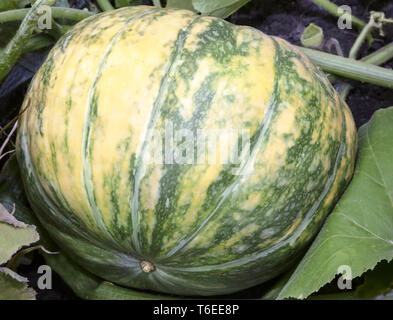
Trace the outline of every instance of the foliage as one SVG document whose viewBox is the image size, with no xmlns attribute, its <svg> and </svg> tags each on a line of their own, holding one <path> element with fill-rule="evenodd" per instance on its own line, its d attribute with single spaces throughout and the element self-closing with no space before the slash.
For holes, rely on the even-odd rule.
<svg viewBox="0 0 393 320">
<path fill-rule="evenodd" d="M 16 219 L 14 211 L 19 210 L 19 205 L 17 209 L 14 203 L 13 211 L 9 211 L 9 203 L 3 194 L 0 200 L 0 265 L 7 263 L 11 266 L 9 267 L 0 267 L 0 300 L 13 300 L 26 299 L 30 300 L 35 298 L 35 292 L 27 286 L 27 279 L 20 276 L 10 268 L 14 264 L 11 263 L 13 258 L 19 250 L 36 242 L 39 240 L 39 235 L 35 226 L 26 224 Z"/>
<path fill-rule="evenodd" d="M 393 257 L 393 177 L 391 173 L 393 169 L 393 148 L 391 144 L 393 137 L 393 107 L 390 108 L 378 110 L 367 124 L 361 127 L 359 131 L 359 148 L 358 162 L 352 182 L 327 220 L 318 236 L 305 256 L 278 296 L 282 299 L 292 297 L 302 299 L 307 297 L 333 279 L 339 272 L 341 266 L 350 266 L 352 277 L 358 277 L 368 270 L 372 269 L 382 260 L 390 261 Z"/>
<path fill-rule="evenodd" d="M 319 47 L 322 43 L 324 38 L 323 29 L 318 26 L 312 23 L 306 27 L 301 36 L 301 43 L 306 47 Z"/>
<path fill-rule="evenodd" d="M 28 287 L 26 283 L 29 281 L 25 278 L 18 275 L 18 274 L 7 268 L 0 268 L 0 300 L 35 300 L 35 294 L 34 290 Z"/>
<path fill-rule="evenodd" d="M 226 18 L 238 10 L 251 0 L 218 0 L 214 1 L 208 0 L 167 0 L 167 7 L 178 8 L 192 10 L 196 11 L 204 15 L 214 16 L 222 18 Z"/>
</svg>

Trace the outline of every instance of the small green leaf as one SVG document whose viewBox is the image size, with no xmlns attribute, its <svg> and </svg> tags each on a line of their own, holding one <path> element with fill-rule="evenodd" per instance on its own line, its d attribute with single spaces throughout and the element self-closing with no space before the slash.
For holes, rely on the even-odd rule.
<svg viewBox="0 0 393 320">
<path fill-rule="evenodd" d="M 190 10 L 194 10 L 193 3 L 192 5 L 192 0 L 168 0 L 167 3 L 166 7 L 171 8 L 176 8 Z"/>
<path fill-rule="evenodd" d="M 229 16 L 238 10 L 243 6 L 251 0 L 222 0 L 218 1 L 204 0 L 193 0 L 192 2 L 195 9 L 203 15 L 215 16 L 216 17 L 225 18 Z"/>
<path fill-rule="evenodd" d="M 359 150 L 357 166 L 351 183 L 327 220 L 316 239 L 279 295 L 280 299 L 293 297 L 302 299 L 319 290 L 322 286 L 331 281 L 343 266 L 350 267 L 352 278 L 358 277 L 368 270 L 372 269 L 382 260 L 390 261 L 393 257 L 393 143 L 393 107 L 376 111 L 371 120 L 359 129 Z"/>
<path fill-rule="evenodd" d="M 11 270 L 6 268 L 0 268 L 0 300 L 35 300 L 36 293 L 33 289 L 29 288 L 27 284 L 28 280 L 20 276 Z"/>
<path fill-rule="evenodd" d="M 21 248 L 39 240 L 39 236 L 34 226 L 28 225 L 18 220 L 20 215 L 25 215 L 24 205 L 15 205 L 10 196 L 4 193 L 0 194 L 0 195 L 0 265 L 8 262 L 17 251 Z M 0 300 L 35 300 L 35 291 L 28 287 L 26 278 L 20 276 L 9 268 L 0 268 Z"/>
<path fill-rule="evenodd" d="M 34 226 L 24 224 L 24 223 L 17 220 L 14 215 L 10 213 L 2 203 L 0 203 L 0 265 L 10 260 L 15 253 L 19 251 L 22 247 L 27 246 L 39 240 L 39 236 Z"/>
<path fill-rule="evenodd" d="M 310 23 L 304 30 L 301 36 L 301 43 L 306 47 L 318 47 L 322 44 L 324 37 L 323 29 L 313 23 Z"/>
</svg>

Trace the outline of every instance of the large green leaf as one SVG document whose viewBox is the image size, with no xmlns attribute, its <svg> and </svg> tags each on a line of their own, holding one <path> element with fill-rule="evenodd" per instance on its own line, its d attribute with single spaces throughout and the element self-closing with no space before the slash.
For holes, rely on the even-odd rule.
<svg viewBox="0 0 393 320">
<path fill-rule="evenodd" d="M 225 18 L 229 16 L 238 10 L 243 6 L 251 0 L 193 0 L 192 2 L 195 9 L 200 12 L 204 15 L 216 16 L 217 17 Z"/>
<path fill-rule="evenodd" d="M 279 294 L 279 299 L 292 297 L 301 299 L 307 297 L 318 290 L 340 273 L 339 269 L 343 266 L 350 266 L 352 278 L 358 277 L 368 270 L 372 269 L 382 260 L 390 261 L 393 257 L 393 107 L 389 108 L 378 110 L 369 122 L 359 129 L 359 151 L 356 170 L 352 182 L 327 220 L 318 236 L 290 279 Z"/>
<path fill-rule="evenodd" d="M 20 276 L 11 270 L 6 268 L 0 268 L 0 301 L 5 300 L 35 300 L 35 295 L 36 295 L 34 290 L 28 287 L 27 283 L 27 279 Z"/>
</svg>

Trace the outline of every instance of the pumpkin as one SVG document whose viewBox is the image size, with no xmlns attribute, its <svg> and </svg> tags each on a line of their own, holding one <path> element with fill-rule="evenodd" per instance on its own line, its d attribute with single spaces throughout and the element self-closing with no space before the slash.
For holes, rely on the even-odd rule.
<svg viewBox="0 0 393 320">
<path fill-rule="evenodd" d="M 218 18 L 200 16 L 190 11 L 138 6 L 98 14 L 79 23 L 56 44 L 30 85 L 22 110 L 26 110 L 19 121 L 17 154 L 30 204 L 43 226 L 63 251 L 82 267 L 100 277 L 123 286 L 180 295 L 210 295 L 227 294 L 259 284 L 280 274 L 296 260 L 310 242 L 351 179 L 356 151 L 356 132 L 351 112 L 325 77 L 304 54 L 282 39 L 266 35 L 250 27 L 236 26 Z M 226 151 L 232 158 L 223 156 Z"/>
</svg>

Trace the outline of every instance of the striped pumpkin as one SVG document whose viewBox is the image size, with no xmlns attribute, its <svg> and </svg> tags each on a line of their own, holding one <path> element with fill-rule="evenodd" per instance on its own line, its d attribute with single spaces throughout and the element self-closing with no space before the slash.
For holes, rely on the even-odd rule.
<svg viewBox="0 0 393 320">
<path fill-rule="evenodd" d="M 199 16 L 189 11 L 137 6 L 96 15 L 79 23 L 56 44 L 31 84 L 22 109 L 27 108 L 19 123 L 17 154 L 29 200 L 40 221 L 63 251 L 84 268 L 107 280 L 124 286 L 182 295 L 205 295 L 228 294 L 269 280 L 289 267 L 315 235 L 352 176 L 356 149 L 356 131 L 351 113 L 325 77 L 304 55 L 282 39 L 266 35 L 250 27 L 236 26 L 217 18 Z M 153 136 L 158 133 L 168 137 L 167 124 L 172 124 L 174 135 L 181 130 L 211 132 L 235 128 L 249 131 L 249 145 L 240 149 L 238 163 L 221 161 L 202 162 L 150 161 Z M 175 147 L 179 149 L 182 140 L 176 140 Z"/>
</svg>

